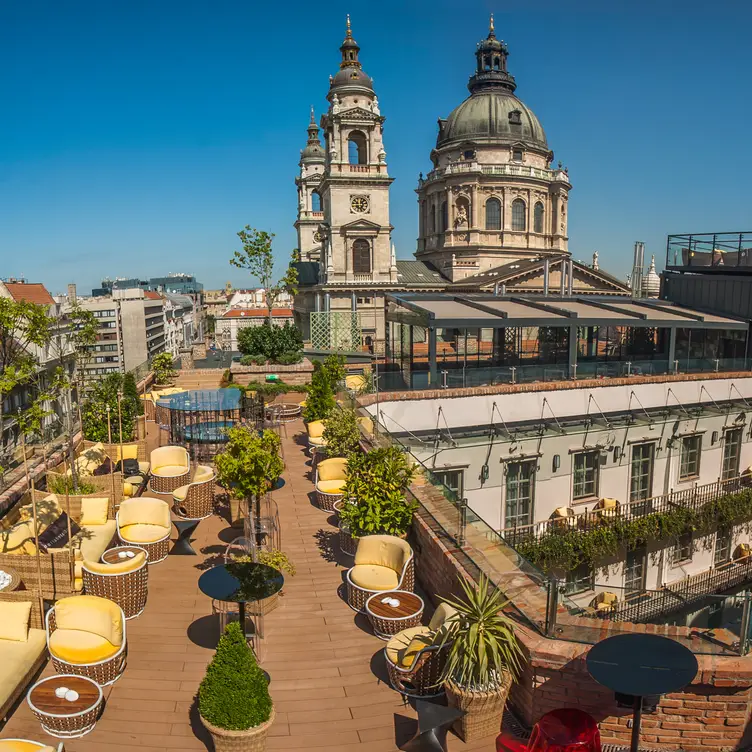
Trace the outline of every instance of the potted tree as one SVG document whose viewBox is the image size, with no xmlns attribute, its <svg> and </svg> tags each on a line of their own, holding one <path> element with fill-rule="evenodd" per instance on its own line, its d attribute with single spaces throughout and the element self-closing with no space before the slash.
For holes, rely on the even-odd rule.
<svg viewBox="0 0 752 752">
<path fill-rule="evenodd" d="M 227 430 L 228 440 L 224 450 L 215 457 L 218 481 L 229 493 L 230 503 L 231 524 L 235 525 L 243 519 L 243 502 L 255 500 L 258 506 L 263 495 L 275 486 L 285 466 L 280 454 L 280 437 L 271 430 L 264 430 L 260 435 L 257 431 L 241 425 Z"/>
<path fill-rule="evenodd" d="M 347 457 L 360 448 L 360 431 L 356 411 L 348 406 L 333 411 L 324 421 L 324 428 L 323 437 L 326 443 L 328 457 Z"/>
<path fill-rule="evenodd" d="M 384 534 L 406 537 L 418 504 L 406 499 L 405 493 L 414 475 L 414 470 L 404 454 L 398 447 L 390 446 L 371 450 L 363 454 L 351 454 L 348 464 L 343 499 L 338 505 L 340 533 L 340 546 L 343 552 L 354 555 L 357 544 L 357 539 L 365 535 Z"/>
<path fill-rule="evenodd" d="M 499 733 L 503 712 L 512 683 L 517 677 L 521 668 L 522 650 L 514 632 L 514 623 L 501 612 L 505 602 L 502 592 L 490 584 L 486 575 L 481 575 L 477 588 L 461 577 L 460 582 L 464 597 L 442 599 L 456 610 L 437 635 L 436 643 L 447 650 L 447 657 L 441 677 L 446 693 L 449 706 L 465 711 L 465 715 L 453 723 L 453 730 L 467 743 Z"/>
<path fill-rule="evenodd" d="M 266 736 L 275 716 L 266 678 L 260 668 L 237 622 L 231 622 L 219 642 L 214 656 L 207 668 L 206 674 L 200 685 L 198 695 L 198 708 L 202 722 L 212 736 L 216 752 L 263 752 L 266 748 Z"/>
<path fill-rule="evenodd" d="M 160 387 L 171 386 L 176 376 L 172 354 L 168 352 L 161 352 L 154 357 L 150 366 L 154 372 L 155 386 Z"/>
<path fill-rule="evenodd" d="M 334 409 L 336 403 L 329 373 L 319 361 L 314 361 L 314 371 L 311 378 L 311 384 L 303 413 L 303 417 L 306 423 L 327 419 Z"/>
</svg>

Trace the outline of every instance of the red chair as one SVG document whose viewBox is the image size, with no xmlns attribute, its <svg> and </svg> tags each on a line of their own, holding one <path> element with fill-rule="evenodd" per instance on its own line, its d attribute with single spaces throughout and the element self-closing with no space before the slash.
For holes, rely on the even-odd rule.
<svg viewBox="0 0 752 752">
<path fill-rule="evenodd" d="M 527 743 L 511 738 L 502 733 L 496 740 L 496 752 L 601 752 L 601 746 L 599 730 L 596 722 L 589 714 L 578 709 L 566 708 L 552 711 L 546 714 L 535 724 L 530 738 Z"/>
</svg>

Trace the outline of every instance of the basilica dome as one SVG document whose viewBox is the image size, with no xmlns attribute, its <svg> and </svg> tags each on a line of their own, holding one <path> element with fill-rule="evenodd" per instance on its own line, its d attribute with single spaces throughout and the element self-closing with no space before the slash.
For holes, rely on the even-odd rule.
<svg viewBox="0 0 752 752">
<path fill-rule="evenodd" d="M 477 45 L 476 55 L 477 67 L 469 82 L 470 97 L 453 110 L 447 119 L 439 121 L 439 133 L 437 139 L 437 148 L 465 143 L 512 143 L 521 142 L 530 147 L 548 151 L 545 133 L 538 119 L 530 109 L 514 95 L 516 84 L 514 77 L 507 70 L 508 50 L 504 42 L 496 38 L 492 19 L 488 37 Z"/>
</svg>

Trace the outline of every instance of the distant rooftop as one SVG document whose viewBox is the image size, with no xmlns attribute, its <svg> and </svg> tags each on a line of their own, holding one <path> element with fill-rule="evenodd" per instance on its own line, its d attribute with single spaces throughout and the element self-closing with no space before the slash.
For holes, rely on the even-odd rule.
<svg viewBox="0 0 752 752">
<path fill-rule="evenodd" d="M 700 273 L 741 274 L 752 275 L 752 231 L 747 232 L 730 232 L 668 235 L 667 243 L 666 269 L 680 271 Z"/>
<path fill-rule="evenodd" d="M 54 305 L 54 301 L 51 295 L 42 283 L 30 283 L 23 281 L 7 281 L 3 283 L 10 296 L 17 302 L 26 302 L 44 305 Z"/>
<path fill-rule="evenodd" d="M 268 316 L 268 310 L 265 308 L 247 308 L 241 309 L 237 308 L 226 312 L 222 316 L 222 318 L 250 318 L 254 317 L 259 318 Z M 272 317 L 282 318 L 286 317 L 293 318 L 293 313 L 292 309 L 286 308 L 276 308 L 272 310 Z"/>
</svg>

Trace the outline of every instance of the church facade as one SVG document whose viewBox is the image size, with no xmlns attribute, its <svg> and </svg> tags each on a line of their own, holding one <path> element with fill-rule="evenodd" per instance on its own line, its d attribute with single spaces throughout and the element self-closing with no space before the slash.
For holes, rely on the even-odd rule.
<svg viewBox="0 0 752 752">
<path fill-rule="evenodd" d="M 384 136 L 386 123 L 371 79 L 363 69 L 348 18 L 339 71 L 329 79 L 328 109 L 317 126 L 312 111 L 306 147 L 301 151 L 296 228 L 298 235 L 300 287 L 295 300 L 295 317 L 307 340 L 322 341 L 315 322 L 346 322 L 335 325 L 351 332 L 351 349 L 366 346 L 378 352 L 384 339 L 384 295 L 394 291 L 465 291 L 498 293 L 629 294 L 627 285 L 597 268 L 572 261 L 568 246 L 568 198 L 571 185 L 567 169 L 552 166 L 554 157 L 541 124 L 531 110 L 515 95 L 516 81 L 507 68 L 508 48 L 496 37 L 492 19 L 488 37 L 477 45 L 475 70 L 468 84 L 470 95 L 445 119 L 440 119 L 436 146 L 431 153 L 432 170 L 418 181 L 419 234 L 414 260 L 398 260 L 390 237 L 389 192 L 393 179 L 389 176 Z"/>
</svg>

